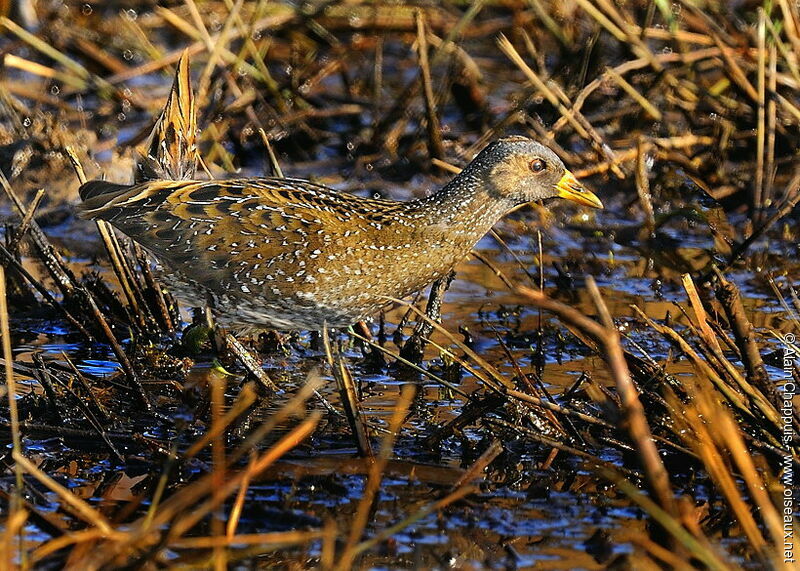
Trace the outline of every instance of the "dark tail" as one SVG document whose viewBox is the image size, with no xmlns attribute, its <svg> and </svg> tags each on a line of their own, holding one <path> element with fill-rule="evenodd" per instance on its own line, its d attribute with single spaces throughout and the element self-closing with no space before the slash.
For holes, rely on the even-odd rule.
<svg viewBox="0 0 800 571">
<path fill-rule="evenodd" d="M 79 194 L 82 202 L 78 207 L 78 213 L 81 218 L 103 218 L 98 215 L 102 212 L 103 208 L 112 199 L 128 191 L 132 187 L 129 185 L 118 184 L 100 180 L 93 180 L 83 184 L 79 189 Z"/>
<path fill-rule="evenodd" d="M 116 195 L 122 190 L 130 187 L 127 185 L 117 184 L 101 180 L 94 180 L 84 183 L 79 189 L 79 194 L 81 199 L 85 202 L 89 200 L 103 195 L 110 194 Z"/>
</svg>

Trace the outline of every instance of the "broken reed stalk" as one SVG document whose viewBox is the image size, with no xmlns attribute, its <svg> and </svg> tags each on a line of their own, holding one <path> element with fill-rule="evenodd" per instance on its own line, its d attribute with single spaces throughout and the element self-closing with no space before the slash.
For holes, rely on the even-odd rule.
<svg viewBox="0 0 800 571">
<path fill-rule="evenodd" d="M 176 323 L 180 321 L 179 309 L 177 307 L 174 299 L 170 298 L 170 303 L 166 300 L 169 296 L 157 281 L 150 266 L 150 263 L 143 249 L 136 243 L 131 243 L 137 261 L 140 273 L 144 279 L 144 284 L 148 291 L 152 292 L 155 299 L 156 309 L 151 311 L 160 321 L 160 325 L 163 331 L 172 332 L 176 331 Z"/>
<path fill-rule="evenodd" d="M 150 409 L 150 403 L 127 356 L 114 335 L 91 293 L 83 286 L 79 284 L 58 253 L 50 244 L 34 219 L 30 219 L 30 235 L 40 255 L 40 259 L 66 297 L 78 300 L 87 306 L 91 315 L 109 343 L 123 370 L 131 388 L 145 408 Z M 15 205 L 20 214 L 25 218 L 27 212 L 8 181 L 4 174 L 0 171 L 0 183 L 3 187 L 7 195 Z"/>
<path fill-rule="evenodd" d="M 496 368 L 460 340 L 451 332 L 445 328 L 439 323 L 431 319 L 421 310 L 412 304 L 401 300 L 387 297 L 386 299 L 405 306 L 420 319 L 425 321 L 436 331 L 440 333 L 450 342 L 458 346 L 475 365 L 469 363 L 465 360 L 460 361 L 465 370 L 474 376 L 486 386 L 492 390 L 502 394 L 505 389 L 515 389 L 514 385 Z M 435 342 L 429 337 L 428 342 L 441 352 L 451 357 L 455 358 L 451 351 Z"/>
<path fill-rule="evenodd" d="M 561 451 L 571 456 L 585 461 L 594 467 L 598 467 L 615 468 L 611 462 L 605 461 L 597 456 L 586 451 L 566 444 L 560 441 L 540 433 L 535 430 L 499 419 L 490 418 L 482 420 L 489 425 L 495 427 L 513 431 L 527 439 L 557 451 Z M 621 471 L 633 477 L 640 478 L 640 473 L 630 469 L 620 468 Z M 549 460 L 542 464 L 546 464 Z"/>
<path fill-rule="evenodd" d="M 436 105 L 428 55 L 428 47 L 425 18 L 423 10 L 417 10 L 415 14 L 417 33 L 417 45 L 420 70 L 427 116 L 428 149 L 430 158 L 443 159 L 445 154 L 441 133 L 441 128 Z"/>
<path fill-rule="evenodd" d="M 736 246 L 727 261 L 723 266 L 714 268 L 706 273 L 699 279 L 699 283 L 703 283 L 709 280 L 717 271 L 724 272 L 743 256 L 750 246 L 758 240 L 773 226 L 780 220 L 790 213 L 800 202 L 800 188 L 795 188 L 788 192 L 784 204 L 780 206 L 776 212 L 765 221 L 743 241 Z"/>
<path fill-rule="evenodd" d="M 609 162 L 611 171 L 620 179 L 626 178 L 624 173 L 616 165 L 617 160 L 614 153 L 584 116 L 573 107 L 568 108 L 558 97 L 524 60 L 513 45 L 502 33 L 497 40 L 499 48 L 523 73 L 531 83 L 569 123 L 580 136 L 592 144 L 598 154 L 603 157 Z"/>
<path fill-rule="evenodd" d="M 781 518 L 767 491 L 773 477 L 769 470 L 757 470 L 753 457 L 745 444 L 742 431 L 733 418 L 729 410 L 709 393 L 702 390 L 699 383 L 690 388 L 692 394 L 690 406 L 683 403 L 673 394 L 668 396 L 671 406 L 677 434 L 695 450 L 715 486 L 720 492 L 762 566 L 778 569 L 791 568 L 778 558 L 778 547 L 783 543 L 783 532 Z M 766 539 L 755 517 L 760 518 L 772 539 L 772 545 Z"/>
<path fill-rule="evenodd" d="M 259 364 L 255 357 L 230 333 L 226 333 L 224 336 L 225 347 L 235 355 L 246 371 L 254 377 L 262 387 L 272 394 L 279 392 L 279 388 Z"/>
<path fill-rule="evenodd" d="M 415 313 L 419 319 L 427 323 L 446 338 L 467 356 L 465 357 L 456 356 L 450 348 L 442 346 L 429 338 L 428 341 L 444 356 L 452 358 L 467 372 L 472 375 L 487 388 L 503 398 L 510 397 L 538 413 L 540 408 L 559 413 L 569 417 L 580 419 L 588 423 L 605 426 L 610 426 L 601 420 L 561 406 L 544 399 L 538 398 L 516 390 L 513 382 L 508 379 L 497 369 L 449 331 L 412 304 L 400 300 L 388 298 L 397 303 L 408 306 L 410 312 Z M 413 368 L 427 377 L 472 400 L 475 395 L 464 395 L 463 391 L 426 370 L 415 365 Z M 567 324 L 568 329 L 589 347 L 596 349 L 594 342 L 576 328 Z M 370 343 L 377 349 L 405 364 L 411 364 L 400 354 L 395 354 L 377 345 Z M 654 437 L 656 440 L 685 454 L 692 454 L 686 450 L 661 437 Z M 565 448 L 553 444 L 552 447 L 575 453 L 572 447 Z M 557 425 L 553 425 L 555 429 L 560 430 Z"/>
<path fill-rule="evenodd" d="M 24 278 L 42 297 L 46 303 L 62 314 L 65 318 L 87 341 L 91 342 L 95 341 L 94 337 L 69 311 L 63 304 L 58 302 L 44 285 L 22 266 L 12 254 L 0 243 L 0 259 L 4 268 L 11 268 Z"/>
<path fill-rule="evenodd" d="M 394 449 L 395 443 L 410 406 L 417 392 L 415 385 L 405 384 L 402 389 L 388 424 L 388 430 L 382 439 L 380 449 L 378 454 L 371 463 L 363 495 L 359 502 L 341 558 L 335 568 L 343 570 L 349 569 L 353 566 L 355 555 L 354 548 L 361 538 L 367 525 L 369 516 L 379 491 L 383 474 Z"/>
<path fill-rule="evenodd" d="M 47 270 L 65 297 L 70 298 L 74 295 L 76 284 L 75 277 L 67 267 L 59 253 L 52 247 L 34 218 L 30 218 L 29 235 L 40 255 L 40 259 Z M 27 214 L 27 210 L 4 174 L 0 170 L 0 184 L 20 215 L 24 219 Z"/>
<path fill-rule="evenodd" d="M 45 193 L 45 189 L 42 188 L 38 190 L 34 198 L 29 205 L 25 214 L 11 241 L 7 245 L 8 250 L 13 253 L 17 252 L 20 243 L 27 232 L 36 210 L 38 207 Z"/>
<path fill-rule="evenodd" d="M 636 168 L 634 173 L 636 187 L 642 209 L 645 215 L 645 228 L 649 236 L 655 231 L 655 217 L 649 178 L 648 156 L 649 146 L 642 136 L 637 140 Z"/>
<path fill-rule="evenodd" d="M 43 386 L 50 397 L 55 401 L 55 393 L 52 387 L 51 379 L 57 383 L 66 394 L 75 404 L 77 408 L 81 412 L 92 428 L 109 449 L 116 461 L 124 464 L 124 459 L 113 443 L 109 438 L 104 428 L 98 419 L 80 396 L 66 383 L 57 375 L 51 375 L 40 353 L 34 353 L 32 358 L 38 369 L 39 373 L 36 378 Z M 54 409 L 57 406 L 54 401 Z"/>
<path fill-rule="evenodd" d="M 225 431 L 228 426 L 223 424 L 224 420 L 226 375 L 214 375 L 210 377 L 211 408 L 211 430 L 216 433 L 212 438 L 211 444 L 212 450 L 212 469 L 211 473 L 213 486 L 212 497 L 214 502 L 221 507 L 211 512 L 211 535 L 215 537 L 223 536 L 225 532 L 222 510 L 222 503 L 225 499 L 222 493 L 226 477 L 226 466 Z M 227 566 L 227 552 L 223 546 L 214 546 L 212 558 L 215 569 L 224 570 Z M 251 470 L 255 467 L 250 465 Z M 249 483 L 249 476 L 246 481 Z M 246 489 L 243 485 L 241 489 Z"/>
<path fill-rule="evenodd" d="M 684 274 L 681 276 L 682 284 L 686 292 L 693 310 L 694 310 L 697 324 L 704 337 L 712 348 L 718 353 L 723 353 L 717 337 L 712 330 L 709 324 L 707 313 L 693 281 L 689 274 Z"/>
<path fill-rule="evenodd" d="M 267 151 L 269 162 L 274 176 L 278 178 L 284 178 L 284 174 L 275 154 L 268 136 L 263 128 L 259 128 L 258 131 L 264 145 Z"/>
<path fill-rule="evenodd" d="M 736 343 L 740 350 L 748 381 L 760 390 L 776 409 L 781 410 L 783 400 L 774 383 L 770 380 L 764 365 L 758 345 L 755 338 L 754 328 L 746 315 L 738 288 L 731 282 L 727 280 L 721 272 L 717 272 L 716 296 L 723 307 L 734 335 Z M 796 425 L 800 422 L 800 415 L 795 407 L 794 421 Z"/>
<path fill-rule="evenodd" d="M 139 304 L 138 299 L 143 299 L 141 291 L 133 277 L 133 271 L 130 266 L 127 257 L 123 256 L 121 248 L 110 224 L 102 220 L 96 220 L 96 225 L 110 259 L 113 270 L 122 288 L 129 307 L 128 320 L 143 329 L 147 327 L 147 317 L 152 318 L 149 314 L 145 315 L 143 309 L 148 307 L 146 303 Z M 66 147 L 66 151 L 81 184 L 88 182 L 84 170 L 75 152 L 71 147 Z"/>
<path fill-rule="evenodd" d="M 120 365 L 131 389 L 145 409 L 150 411 L 151 407 L 149 399 L 127 355 L 114 334 L 91 293 L 82 287 L 78 290 L 81 292 L 83 299 L 96 323 L 104 335 Z"/>
<path fill-rule="evenodd" d="M 766 14 L 763 7 L 759 7 L 757 11 L 758 15 L 757 34 L 757 107 L 756 130 L 756 166 L 753 203 L 754 211 L 754 223 L 760 222 L 765 204 L 764 188 L 765 184 L 765 154 L 766 132 L 766 62 L 767 58 L 766 41 Z"/>
<path fill-rule="evenodd" d="M 74 377 L 83 390 L 91 405 L 94 413 L 100 422 L 108 423 L 109 419 L 109 415 L 105 408 L 101 405 L 84 375 L 78 369 L 64 350 L 61 354 L 63 361 L 66 362 Z"/>
<path fill-rule="evenodd" d="M 340 353 L 332 348 L 327 325 L 324 325 L 322 333 L 322 339 L 327 361 L 336 382 L 344 411 L 359 453 L 362 457 L 373 458 L 374 454 L 370 443 L 368 425 L 360 402 L 359 391 L 355 380 Z"/>
<path fill-rule="evenodd" d="M 602 302 L 598 302 L 598 310 L 601 315 L 607 315 L 602 326 L 571 307 L 551 299 L 541 292 L 521 286 L 516 291 L 533 305 L 553 313 L 562 320 L 579 329 L 589 336 L 602 348 L 604 357 L 612 373 L 621 402 L 626 428 L 640 455 L 650 489 L 663 509 L 672 516 L 677 516 L 677 509 L 667 473 L 654 442 L 645 414 L 629 372 L 621 345 L 618 331 L 609 320 L 607 310 Z M 587 277 L 587 285 L 595 283 Z"/>
<path fill-rule="evenodd" d="M 0 334 L 2 338 L 2 351 L 4 362 L 4 370 L 6 390 L 6 396 L 8 403 L 12 437 L 12 450 L 14 455 L 22 457 L 22 450 L 16 384 L 13 368 L 13 356 L 11 344 L 9 318 L 6 287 L 6 277 L 4 268 L 0 264 Z M 14 489 L 9 506 L 9 521 L 19 517 L 23 512 L 23 473 L 22 466 L 16 461 L 14 465 L 15 482 Z M 9 561 L 13 559 L 13 550 L 9 549 L 7 556 Z M 20 545 L 22 542 L 22 536 L 20 536 Z"/>
<path fill-rule="evenodd" d="M 131 323 L 136 325 L 141 328 L 145 328 L 146 324 L 143 311 L 139 304 L 129 277 L 131 273 L 127 267 L 127 259 L 121 255 L 121 250 L 119 244 L 114 235 L 111 225 L 102 220 L 96 220 L 95 223 L 102 240 L 111 263 L 112 268 L 120 284 L 129 308 L 128 317 Z"/>
<path fill-rule="evenodd" d="M 781 568 L 783 564 L 774 555 L 783 538 L 780 517 L 767 492 L 772 477 L 768 471 L 758 470 L 745 440 L 760 446 L 759 437 L 772 444 L 775 455 L 781 447 L 772 435 L 781 429 L 778 404 L 771 404 L 764 398 L 764 391 L 750 376 L 746 381 L 721 351 L 714 328 L 721 329 L 717 324 L 710 322 L 690 278 L 684 275 L 684 284 L 695 312 L 696 327 L 690 322 L 689 330 L 703 342 L 704 361 L 681 335 L 668 327 L 658 325 L 637 310 L 640 316 L 655 330 L 677 344 L 692 362 L 699 374 L 681 381 L 688 396 L 680 398 L 667 386 L 671 418 L 675 424 L 672 432 L 693 449 L 722 495 L 753 549 L 763 564 Z M 717 298 L 724 308 L 740 306 L 735 317 L 726 309 L 737 346 L 746 370 L 748 361 L 757 360 L 763 368 L 752 333 L 752 327 L 744 314 L 743 307 L 734 299 L 739 292 L 719 292 L 719 288 L 733 286 L 720 275 Z M 768 544 L 754 518 L 753 505 L 759 506 L 757 511 L 770 534 L 773 545 Z M 738 410 L 750 428 L 744 429 L 734 420 L 730 410 Z M 711 382 L 728 399 L 728 403 L 719 400 L 705 383 Z M 752 504 L 746 502 L 741 486 L 743 480 Z M 738 387 L 748 401 L 739 397 L 733 387 Z M 758 368 L 751 365 L 752 376 L 756 378 Z M 763 417 L 753 415 L 751 410 L 759 410 Z"/>
</svg>

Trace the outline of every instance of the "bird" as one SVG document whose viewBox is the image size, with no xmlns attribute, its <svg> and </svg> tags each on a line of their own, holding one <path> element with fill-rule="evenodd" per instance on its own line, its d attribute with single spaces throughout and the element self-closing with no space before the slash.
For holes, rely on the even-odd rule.
<svg viewBox="0 0 800 571">
<path fill-rule="evenodd" d="M 193 307 L 209 307 L 220 326 L 319 331 L 326 327 L 346 327 L 375 315 L 393 300 L 405 298 L 447 274 L 504 215 L 526 203 L 558 197 L 589 207 L 603 208 L 599 198 L 580 183 L 551 149 L 525 136 L 509 136 L 490 142 L 466 167 L 439 190 L 422 198 L 404 201 L 359 197 L 298 178 L 257 177 L 214 180 L 146 180 L 128 186 L 95 179 L 81 185 L 79 212 L 83 218 L 104 220 L 149 251 L 161 266 L 161 278 L 176 297 Z"/>
</svg>

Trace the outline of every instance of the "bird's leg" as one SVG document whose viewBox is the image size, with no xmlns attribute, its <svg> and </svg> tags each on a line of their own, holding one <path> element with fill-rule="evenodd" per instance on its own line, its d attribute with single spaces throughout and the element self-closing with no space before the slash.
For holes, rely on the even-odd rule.
<svg viewBox="0 0 800 571">
<path fill-rule="evenodd" d="M 432 283 L 428 300 L 426 306 L 425 314 L 428 319 L 419 319 L 412 334 L 405 343 L 400 352 L 401 357 L 414 363 L 420 362 L 423 356 L 427 340 L 434 328 L 432 323 L 441 321 L 441 306 L 444 295 L 455 276 L 455 271 L 450 271 L 448 275 L 438 279 Z"/>
<path fill-rule="evenodd" d="M 368 370 L 373 370 L 377 372 L 383 371 L 386 363 L 383 353 L 378 349 L 373 346 L 374 345 L 372 333 L 369 327 L 365 321 L 360 321 L 353 325 L 352 330 L 357 336 L 356 341 L 360 346 L 365 358 L 363 364 L 367 366 Z M 378 344 L 382 346 L 379 339 Z M 381 323 L 383 322 L 381 317 Z"/>
<path fill-rule="evenodd" d="M 258 353 L 282 353 L 287 356 L 291 350 L 290 339 L 277 330 L 273 329 L 269 329 L 259 333 L 256 340 L 256 345 Z"/>
<path fill-rule="evenodd" d="M 322 337 L 319 331 L 310 331 L 310 338 L 309 347 L 311 351 L 320 352 L 324 352 L 324 345 L 322 341 Z"/>
</svg>

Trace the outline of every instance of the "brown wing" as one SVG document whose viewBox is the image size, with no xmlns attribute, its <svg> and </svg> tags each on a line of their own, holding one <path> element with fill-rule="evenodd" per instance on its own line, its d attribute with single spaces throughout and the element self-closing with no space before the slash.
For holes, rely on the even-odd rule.
<svg viewBox="0 0 800 571">
<path fill-rule="evenodd" d="M 315 263 L 331 244 L 358 243 L 358 235 L 370 227 L 392 224 L 396 210 L 407 208 L 407 203 L 368 199 L 342 193 L 303 180 L 263 178 L 217 181 L 155 181 L 130 187 L 95 181 L 83 185 L 80 190 L 84 203 L 81 208 L 83 217 L 104 219 L 157 255 L 160 259 L 199 283 L 218 291 L 222 289 L 232 294 L 258 292 L 267 297 L 279 297 L 296 290 Z"/>
</svg>

